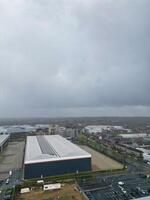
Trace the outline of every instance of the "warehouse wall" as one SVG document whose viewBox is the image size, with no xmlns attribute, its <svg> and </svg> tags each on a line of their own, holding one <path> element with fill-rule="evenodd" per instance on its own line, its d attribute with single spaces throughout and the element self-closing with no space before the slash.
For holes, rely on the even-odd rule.
<svg viewBox="0 0 150 200">
<path fill-rule="evenodd" d="M 84 158 L 80 159 L 66 160 L 61 161 L 47 162 L 31 164 L 26 164 L 24 167 L 24 179 L 40 178 L 42 174 L 44 178 L 45 177 L 55 175 L 60 175 L 68 173 L 73 173 L 85 171 L 90 171 L 91 169 L 91 158 Z"/>
</svg>

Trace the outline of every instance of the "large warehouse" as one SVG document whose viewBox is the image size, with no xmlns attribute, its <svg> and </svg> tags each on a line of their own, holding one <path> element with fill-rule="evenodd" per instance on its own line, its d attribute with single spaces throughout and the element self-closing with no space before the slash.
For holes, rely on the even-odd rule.
<svg viewBox="0 0 150 200">
<path fill-rule="evenodd" d="M 40 136 L 29 136 L 27 137 L 25 154 L 24 165 L 24 179 L 28 179 L 44 177 L 55 175 L 59 175 L 69 173 L 77 173 L 83 171 L 90 171 L 91 169 L 91 155 L 74 144 L 70 142 L 61 136 L 59 135 L 44 135 Z"/>
<path fill-rule="evenodd" d="M 8 143 L 9 139 L 9 135 L 5 134 L 1 134 L 3 135 L 0 135 L 0 152 L 2 152 L 4 148 Z"/>
</svg>

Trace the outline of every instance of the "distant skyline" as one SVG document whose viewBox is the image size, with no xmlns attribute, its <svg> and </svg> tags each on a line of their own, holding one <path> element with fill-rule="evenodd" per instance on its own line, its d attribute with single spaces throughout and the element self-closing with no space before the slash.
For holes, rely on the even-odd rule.
<svg viewBox="0 0 150 200">
<path fill-rule="evenodd" d="M 0 3 L 0 101 L 0 118 L 15 117 L 60 117 L 95 116 L 150 116 L 150 29 L 150 0 L 124 0 L 120 1 L 112 0 L 45 0 L 41 1 L 37 0 L 1 0 Z"/>
</svg>

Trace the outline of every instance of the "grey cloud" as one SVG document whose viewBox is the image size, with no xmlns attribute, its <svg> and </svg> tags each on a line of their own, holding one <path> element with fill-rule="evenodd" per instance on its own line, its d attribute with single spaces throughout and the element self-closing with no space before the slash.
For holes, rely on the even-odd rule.
<svg viewBox="0 0 150 200">
<path fill-rule="evenodd" d="M 150 5 L 150 0 L 125 0 L 116 2 L 115 0 L 89 1 L 74 0 L 72 1 L 65 0 L 57 1 L 49 0 L 38 1 L 32 0 L 28 1 L 22 0 L 1 0 L 0 3 L 0 101 L 0 107 L 2 115 L 26 116 L 39 115 L 72 115 L 119 115 L 119 113 L 132 115 L 148 115 L 150 103 L 150 81 L 149 77 L 150 71 L 149 65 L 150 39 L 149 13 Z"/>
</svg>

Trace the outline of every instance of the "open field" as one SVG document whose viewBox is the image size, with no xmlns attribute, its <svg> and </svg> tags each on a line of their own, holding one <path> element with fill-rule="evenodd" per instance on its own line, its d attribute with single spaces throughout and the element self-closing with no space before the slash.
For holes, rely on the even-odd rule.
<svg viewBox="0 0 150 200">
<path fill-rule="evenodd" d="M 100 170 L 115 169 L 122 169 L 123 167 L 124 166 L 120 163 L 108 157 L 103 154 L 98 152 L 91 148 L 90 147 L 81 145 L 80 147 L 92 155 L 92 166 L 93 170 Z"/>
<path fill-rule="evenodd" d="M 16 196 L 16 200 L 38 200 L 36 199 L 43 200 L 58 200 L 56 199 L 63 200 L 85 200 L 85 199 L 79 192 L 75 190 L 75 185 L 73 184 L 65 184 L 60 190 L 52 191 L 44 191 L 42 190 L 43 189 L 33 190 L 29 193 L 23 194 L 19 194 L 21 195 Z"/>
<path fill-rule="evenodd" d="M 13 169 L 18 169 L 22 167 L 23 155 L 24 148 L 25 144 L 26 143 L 22 141 L 20 142 L 9 142 L 9 144 L 8 145 L 0 155 L 0 179 L 5 178 L 7 176 L 8 176 L 9 171 Z"/>
</svg>

